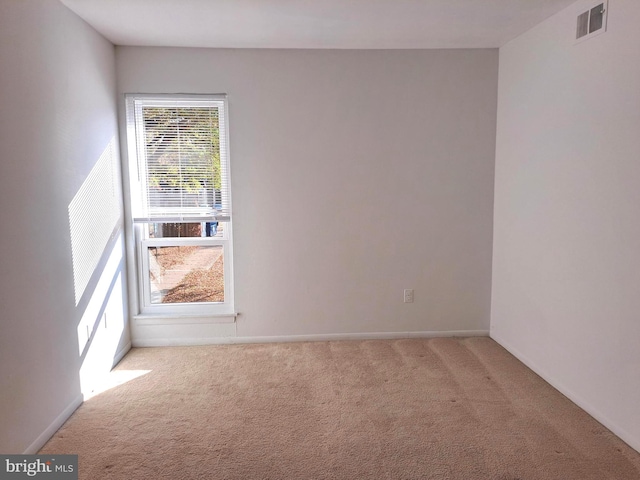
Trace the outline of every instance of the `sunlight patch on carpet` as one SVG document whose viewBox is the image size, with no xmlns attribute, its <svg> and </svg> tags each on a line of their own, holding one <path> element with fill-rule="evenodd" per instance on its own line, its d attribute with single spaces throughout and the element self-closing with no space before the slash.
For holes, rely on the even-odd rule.
<svg viewBox="0 0 640 480">
<path fill-rule="evenodd" d="M 84 393 L 84 397 L 85 401 L 106 391 L 124 384 L 135 379 L 145 375 L 151 372 L 151 370 L 114 370 L 92 385 L 91 391 Z"/>
</svg>

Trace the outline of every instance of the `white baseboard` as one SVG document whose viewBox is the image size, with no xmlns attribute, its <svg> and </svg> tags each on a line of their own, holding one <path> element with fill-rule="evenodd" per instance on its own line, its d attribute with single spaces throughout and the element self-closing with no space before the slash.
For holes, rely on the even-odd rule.
<svg viewBox="0 0 640 480">
<path fill-rule="evenodd" d="M 183 346 L 229 344 L 270 343 L 325 341 L 392 339 L 450 337 L 468 337 L 489 336 L 489 330 L 457 330 L 455 331 L 430 331 L 408 332 L 380 332 L 325 334 L 297 335 L 265 336 L 242 336 L 198 338 L 182 338 L 178 337 L 168 338 L 138 339 L 133 341 L 133 347 Z"/>
<path fill-rule="evenodd" d="M 83 397 L 80 393 L 63 411 L 38 437 L 24 452 L 25 455 L 30 454 L 36 454 L 56 432 L 68 419 L 83 402 Z"/>
<path fill-rule="evenodd" d="M 640 452 L 640 439 L 635 438 L 622 427 L 616 424 L 604 414 L 579 395 L 565 385 L 552 374 L 539 367 L 536 363 L 498 335 L 493 332 L 489 336 L 529 368 L 541 377 L 548 383 L 582 409 L 600 423 L 612 432 L 633 449 Z"/>
<path fill-rule="evenodd" d="M 129 351 L 132 347 L 132 343 L 128 342 L 120 351 L 118 351 L 114 357 L 113 363 L 112 367 L 115 367 L 123 358 Z"/>
<path fill-rule="evenodd" d="M 84 397 L 81 393 L 74 401 L 67 406 L 64 410 L 36 439 L 23 453 L 25 454 L 36 454 L 56 432 L 68 419 L 83 402 Z M 132 346 L 130 342 L 129 342 L 114 355 L 113 366 L 117 365 L 131 348 Z"/>
</svg>

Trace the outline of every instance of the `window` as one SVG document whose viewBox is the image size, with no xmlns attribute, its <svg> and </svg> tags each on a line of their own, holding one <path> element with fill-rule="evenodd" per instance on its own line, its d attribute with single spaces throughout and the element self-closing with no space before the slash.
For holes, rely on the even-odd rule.
<svg viewBox="0 0 640 480">
<path fill-rule="evenodd" d="M 129 155 L 130 201 L 136 244 L 140 314 L 233 314 L 231 219 L 231 205 L 226 113 L 227 105 L 225 96 L 148 95 L 127 95 L 127 128 Z"/>
</svg>

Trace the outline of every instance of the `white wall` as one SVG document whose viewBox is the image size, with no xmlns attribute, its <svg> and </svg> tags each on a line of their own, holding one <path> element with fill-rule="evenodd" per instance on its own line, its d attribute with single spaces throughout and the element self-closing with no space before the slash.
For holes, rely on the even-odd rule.
<svg viewBox="0 0 640 480">
<path fill-rule="evenodd" d="M 266 50 L 223 50 L 116 47 L 119 94 L 138 92 L 161 93 L 228 93 L 229 99 L 234 226 L 236 307 L 240 313 L 235 336 L 250 337 L 388 332 L 487 331 L 489 326 L 497 68 L 497 50 L 365 51 Z M 154 336 L 133 321 L 134 345 Z M 403 288 L 415 288 L 415 304 L 403 304 Z M 192 328 L 191 339 L 205 330 Z M 228 336 L 228 326 L 223 326 L 220 336 Z"/>
<path fill-rule="evenodd" d="M 574 46 L 577 6 L 598 2 L 575 4 L 500 49 L 500 57 L 491 336 L 634 447 L 640 451 L 640 318 L 640 212 L 640 3 L 636 0 L 609 0 L 609 32 Z"/>
<path fill-rule="evenodd" d="M 0 451 L 6 453 L 35 452 L 81 401 L 80 371 L 97 373 L 110 367 L 117 353 L 129 343 L 125 319 L 126 290 L 123 275 L 120 188 L 112 179 L 118 176 L 118 155 L 114 47 L 57 1 L 44 0 L 0 1 L 0 206 L 0 381 Z M 69 208 L 74 205 L 75 231 L 75 260 L 73 260 Z M 109 317 L 108 329 L 102 323 L 106 311 Z M 73 279 L 79 287 L 77 305 Z M 91 340 L 85 345 L 88 326 Z"/>
</svg>

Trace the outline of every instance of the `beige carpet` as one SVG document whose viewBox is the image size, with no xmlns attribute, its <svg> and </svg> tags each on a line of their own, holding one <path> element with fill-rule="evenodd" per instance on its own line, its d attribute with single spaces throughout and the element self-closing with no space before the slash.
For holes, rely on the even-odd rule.
<svg viewBox="0 0 640 480">
<path fill-rule="evenodd" d="M 149 372 L 86 401 L 40 452 L 79 454 L 80 478 L 88 480 L 111 479 L 302 479 L 617 480 L 640 480 L 640 455 L 591 418 L 488 338 L 306 343 L 133 349 L 113 373 L 126 376 L 128 370 Z"/>
</svg>

